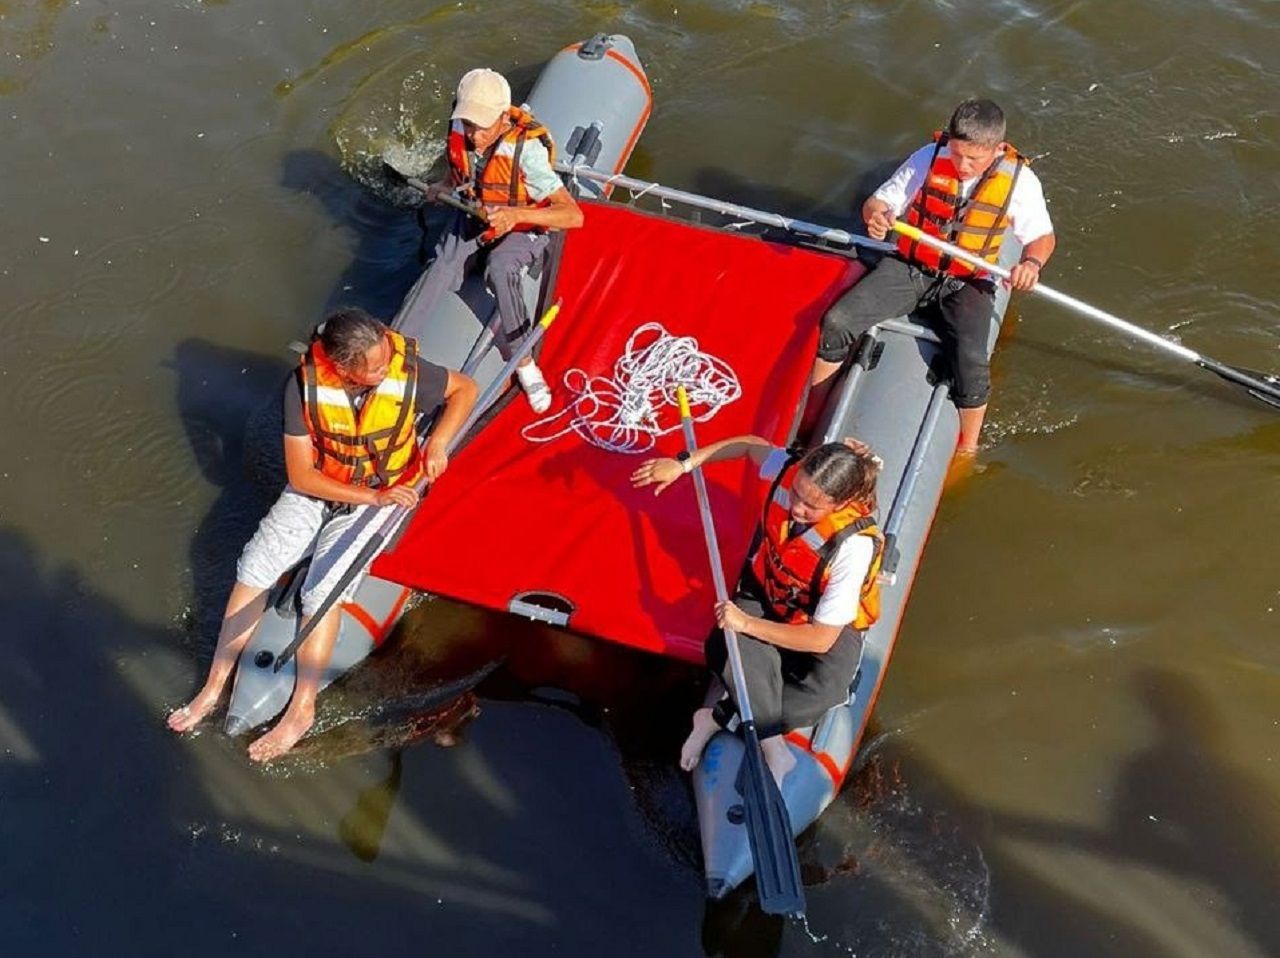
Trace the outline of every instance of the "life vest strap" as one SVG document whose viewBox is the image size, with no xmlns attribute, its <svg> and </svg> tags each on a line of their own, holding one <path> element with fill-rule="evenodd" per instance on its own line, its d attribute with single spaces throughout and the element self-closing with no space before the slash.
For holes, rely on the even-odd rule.
<svg viewBox="0 0 1280 958">
<path fill-rule="evenodd" d="M 416 394 L 418 374 L 418 348 L 416 339 L 406 338 L 402 365 L 405 372 L 402 400 L 399 404 L 397 418 L 393 426 L 387 433 L 392 439 L 380 454 L 372 445 L 374 437 L 371 433 L 369 439 L 370 448 L 374 455 L 374 468 L 381 486 L 390 486 L 390 478 L 388 468 L 391 458 L 404 444 L 395 444 L 394 437 L 401 435 L 411 412 L 416 405 Z M 406 439 L 408 443 L 415 443 L 415 435 L 411 430 Z"/>
<path fill-rule="evenodd" d="M 520 161 L 529 129 L 521 124 L 515 143 L 511 163 L 511 175 L 508 187 L 508 205 L 513 207 L 517 205 L 519 197 L 519 189 L 521 176 Z"/>
<path fill-rule="evenodd" d="M 854 521 L 826 540 L 823 546 L 818 552 L 818 560 L 810 585 L 810 594 L 813 598 L 814 608 L 807 613 L 811 616 L 816 609 L 816 604 L 821 592 L 824 580 L 830 564 L 840 547 L 852 536 L 857 535 L 877 524 L 873 515 L 866 515 Z"/>
</svg>

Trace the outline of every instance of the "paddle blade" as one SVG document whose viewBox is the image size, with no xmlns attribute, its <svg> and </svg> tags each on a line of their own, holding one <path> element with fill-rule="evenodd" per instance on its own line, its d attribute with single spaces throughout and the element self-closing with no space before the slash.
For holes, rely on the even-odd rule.
<svg viewBox="0 0 1280 958">
<path fill-rule="evenodd" d="M 1254 398 L 1275 408 L 1280 408 L 1280 378 L 1275 375 L 1236 366 L 1232 366 L 1203 357 L 1197 362 L 1200 366 L 1214 373 L 1223 379 L 1244 387 L 1247 393 Z"/>
<path fill-rule="evenodd" d="M 1247 388 L 1248 393 L 1256 399 L 1273 407 L 1280 408 L 1280 377 L 1241 367 L 1232 367 L 1237 371 L 1248 376 L 1254 380 L 1254 384 Z"/>
<path fill-rule="evenodd" d="M 757 881 L 757 892 L 762 910 L 767 914 L 797 916 L 805 912 L 805 900 L 797 853 L 788 812 L 776 782 L 764 761 L 754 726 L 744 723 L 742 730 L 745 745 L 743 761 L 743 793 L 745 820 Z"/>
</svg>

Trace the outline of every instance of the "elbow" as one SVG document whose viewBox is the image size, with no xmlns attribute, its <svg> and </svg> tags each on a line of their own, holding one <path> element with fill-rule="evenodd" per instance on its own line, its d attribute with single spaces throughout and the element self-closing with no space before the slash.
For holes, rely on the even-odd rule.
<svg viewBox="0 0 1280 958">
<path fill-rule="evenodd" d="M 457 379 L 457 393 L 460 399 L 470 404 L 474 402 L 478 395 L 479 389 L 476 380 L 469 375 L 460 372 L 456 373 Z"/>
<path fill-rule="evenodd" d="M 583 224 L 585 219 L 582 208 L 575 203 L 571 208 L 566 211 L 565 229 L 575 229 L 580 228 Z"/>
<path fill-rule="evenodd" d="M 1036 256 L 1042 260 L 1047 262 L 1048 258 L 1052 255 L 1056 247 L 1056 235 L 1051 232 L 1028 243 L 1025 252 Z"/>
<path fill-rule="evenodd" d="M 452 409 L 457 409 L 459 417 L 465 417 L 470 414 L 476 404 L 479 393 L 478 385 L 474 379 L 467 375 L 459 373 L 454 374 L 457 380 L 456 385 L 447 398 L 446 405 Z"/>
<path fill-rule="evenodd" d="M 299 492 L 305 495 L 314 495 L 311 479 L 316 475 L 316 471 L 312 466 L 300 467 L 286 465 L 285 477 L 289 485 Z"/>
<path fill-rule="evenodd" d="M 819 655 L 828 653 L 834 646 L 842 631 L 840 627 L 814 623 L 812 627 L 814 631 L 812 644 L 810 651 Z"/>
</svg>

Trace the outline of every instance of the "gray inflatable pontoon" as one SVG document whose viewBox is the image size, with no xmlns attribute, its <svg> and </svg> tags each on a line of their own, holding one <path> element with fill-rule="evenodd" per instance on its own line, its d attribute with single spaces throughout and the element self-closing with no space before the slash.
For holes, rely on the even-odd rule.
<svg viewBox="0 0 1280 958">
<path fill-rule="evenodd" d="M 629 38 L 599 35 L 561 50 L 546 65 L 528 98 L 527 107 L 549 128 L 563 160 L 612 173 L 622 171 L 649 115 L 652 101 L 649 84 Z M 294 659 L 276 673 L 275 659 L 292 640 L 300 624 L 296 593 L 302 577 L 296 569 L 272 593 L 269 609 L 240 657 L 225 724 L 226 732 L 236 736 L 271 720 L 283 711 L 292 695 L 296 676 Z M 495 302 L 479 277 L 470 278 L 459 295 L 445 296 L 428 311 L 414 310 L 419 285 L 409 292 L 394 323 L 401 332 L 418 339 L 422 356 L 450 368 L 467 370 L 484 389 L 504 365 L 496 350 L 486 348 L 492 337 L 487 324 L 495 319 Z M 343 604 L 341 630 L 321 688 L 332 683 L 368 656 L 392 632 L 410 595 L 410 589 L 367 575 L 349 602 Z M 542 270 L 526 278 L 525 292 L 531 311 L 539 311 L 543 280 L 554 273 L 554 255 Z M 607 184 L 584 180 L 583 194 L 596 197 L 607 196 Z M 370 511 L 366 521 L 381 521 L 380 514 Z"/>
<path fill-rule="evenodd" d="M 799 761 L 781 785 L 795 836 L 807 829 L 834 799 L 850 769 L 886 673 L 908 597 L 959 437 L 959 416 L 948 395 L 949 386 L 936 335 L 911 316 L 882 323 L 863 338 L 819 425 L 823 442 L 855 437 L 869 444 L 885 462 L 878 486 L 881 527 L 887 537 L 880 618 L 865 634 L 862 659 L 847 702 L 830 710 L 815 727 L 791 731 L 786 738 Z M 693 777 L 702 842 L 708 896 L 721 899 L 753 873 L 741 796 L 735 787 L 744 746 L 740 737 L 721 731 L 711 740 Z M 990 320 L 988 352 L 994 349 L 1009 293 L 1001 287 Z M 1020 251 L 1012 237 L 1002 246 L 1002 265 L 1015 263 Z M 721 690 L 716 686 L 708 698 L 720 698 Z"/>
</svg>

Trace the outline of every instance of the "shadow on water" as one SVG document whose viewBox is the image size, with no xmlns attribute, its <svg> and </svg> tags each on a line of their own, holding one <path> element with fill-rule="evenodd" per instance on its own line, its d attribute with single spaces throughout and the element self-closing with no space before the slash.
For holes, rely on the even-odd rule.
<svg viewBox="0 0 1280 958">
<path fill-rule="evenodd" d="M 283 485 L 282 428 L 279 395 L 290 365 L 285 357 L 275 358 L 218 345 L 199 339 L 189 339 L 177 344 L 172 365 L 178 377 L 178 410 L 196 464 L 207 481 L 219 489 L 218 496 L 195 530 L 190 549 L 195 604 L 192 617 L 202 648 L 211 653 L 234 577 L 237 556 Z"/>
<path fill-rule="evenodd" d="M 495 738 L 511 737 L 520 754 L 545 754 L 537 721 L 527 730 L 509 720 L 490 731 L 486 750 L 415 750 L 412 759 L 399 748 L 286 777 L 253 767 L 234 744 L 212 731 L 177 739 L 164 728 L 163 715 L 193 668 L 176 646 L 174 630 L 140 623 L 91 589 L 69 568 L 49 569 L 24 535 L 0 528 L 0 611 L 13 636 L 0 677 L 0 851 L 6 864 L 0 883 L 0 923 L 7 949 L 16 954 L 224 955 L 230 949 L 366 954 L 372 945 L 405 950 L 428 933 L 451 943 L 453 954 L 489 954 L 492 947 L 519 950 L 531 935 L 541 935 L 544 954 L 564 936 L 583 946 L 585 932 L 563 933 L 561 919 L 572 912 L 574 861 L 557 864 L 545 852 L 508 862 L 496 853 L 518 846 L 543 811 L 554 808 L 555 781 L 538 785 L 539 763 L 517 761 L 504 770 L 538 793 L 533 807 L 523 807 L 489 766 Z M 589 790 L 579 789 L 568 815 L 582 817 Z M 302 907 L 306 921 L 281 921 L 281 910 Z M 448 732 L 423 721 L 421 732 L 440 738 Z"/>
<path fill-rule="evenodd" d="M 1211 897 L 1225 901 L 1236 928 L 1264 953 L 1274 953 L 1280 942 L 1280 912 L 1275 908 L 1274 893 L 1280 886 L 1280 809 L 1260 779 L 1222 759 L 1228 747 L 1221 717 L 1206 694 L 1187 676 L 1168 669 L 1150 668 L 1135 675 L 1133 684 L 1155 727 L 1155 741 L 1129 758 L 1115 781 L 1109 821 L 1097 829 L 986 811 L 985 817 L 999 833 L 1044 846 L 1081 853 L 1102 862 L 1135 867 L 1209 887 Z M 1167 946 L 1134 927 L 1125 928 L 1113 917 L 1078 923 L 1086 892 L 1097 900 L 1096 888 L 1050 886 L 1025 874 L 1014 880 L 1002 875 L 995 924 L 1013 937 L 1037 943 L 1037 954 L 1069 956 L 1085 952 L 1135 955 L 1167 953 Z M 1074 927 L 1071 937 L 1045 938 L 1043 927 Z M 992 868 L 1001 873 L 1006 863 L 995 861 Z"/>
<path fill-rule="evenodd" d="M 1015 952 L 1045 958 L 1164 956 L 1176 947 L 1193 947 L 1190 929 L 1222 926 L 1222 918 L 1180 920 L 1182 911 L 1215 902 L 1213 913 L 1228 916 L 1226 928 L 1206 932 L 1195 953 L 1272 954 L 1280 940 L 1280 917 L 1271 898 L 1280 881 L 1280 812 L 1259 779 L 1220 758 L 1227 749 L 1221 722 L 1209 699 L 1188 676 L 1152 668 L 1135 676 L 1135 689 L 1157 731 L 1153 742 L 1125 760 L 1107 794 L 1115 796 L 1104 823 L 1095 827 L 1005 812 L 974 802 L 948 786 L 944 775 L 890 744 L 871 746 L 843 795 L 801 842 L 802 861 L 810 875 L 816 859 L 844 859 L 827 870 L 830 889 L 858 908 L 834 915 L 824 910 L 816 883 L 809 881 L 814 929 L 861 955 L 931 955 Z M 733 954 L 760 956 L 776 953 L 748 945 Z M 957 882 L 982 882 L 967 892 Z"/>
<path fill-rule="evenodd" d="M 352 261 L 336 281 L 321 314 L 339 306 L 358 306 L 387 321 L 396 313 L 405 294 L 417 278 L 430 248 L 426 243 L 423 226 L 417 211 L 393 204 L 389 198 L 405 203 L 414 200 L 413 192 L 397 191 L 382 196 L 357 183 L 331 155 L 317 149 L 293 150 L 284 157 L 281 179 L 283 185 L 318 201 L 336 225 L 346 228 L 355 239 Z M 435 230 L 446 218 L 444 212 L 431 211 L 427 223 Z M 320 317 L 299 317 L 299 332 L 304 334 Z"/>
<path fill-rule="evenodd" d="M 810 939 L 862 956 L 932 956 L 1015 953 L 1047 958 L 1163 956 L 1180 947 L 1207 954 L 1272 954 L 1280 940 L 1280 917 L 1271 900 L 1280 882 L 1280 811 L 1258 778 L 1220 758 L 1228 749 L 1220 718 L 1208 697 L 1186 675 L 1152 668 L 1135 676 L 1135 689 L 1157 731 L 1153 742 L 1124 761 L 1108 794 L 1115 796 L 1103 825 L 1093 827 L 1010 813 L 974 802 L 947 786 L 945 776 L 888 740 L 873 743 L 862 753 L 857 772 L 825 816 L 800 839 L 800 857 L 808 889 Z M 721 903 L 707 904 L 701 946 L 708 957 L 765 958 L 791 952 L 801 930 L 761 914 L 748 887 Z M 1180 921 L 1182 911 L 1207 902 L 1219 918 Z M 1187 934 L 1193 929 L 1214 926 L 1198 942 Z"/>
</svg>

